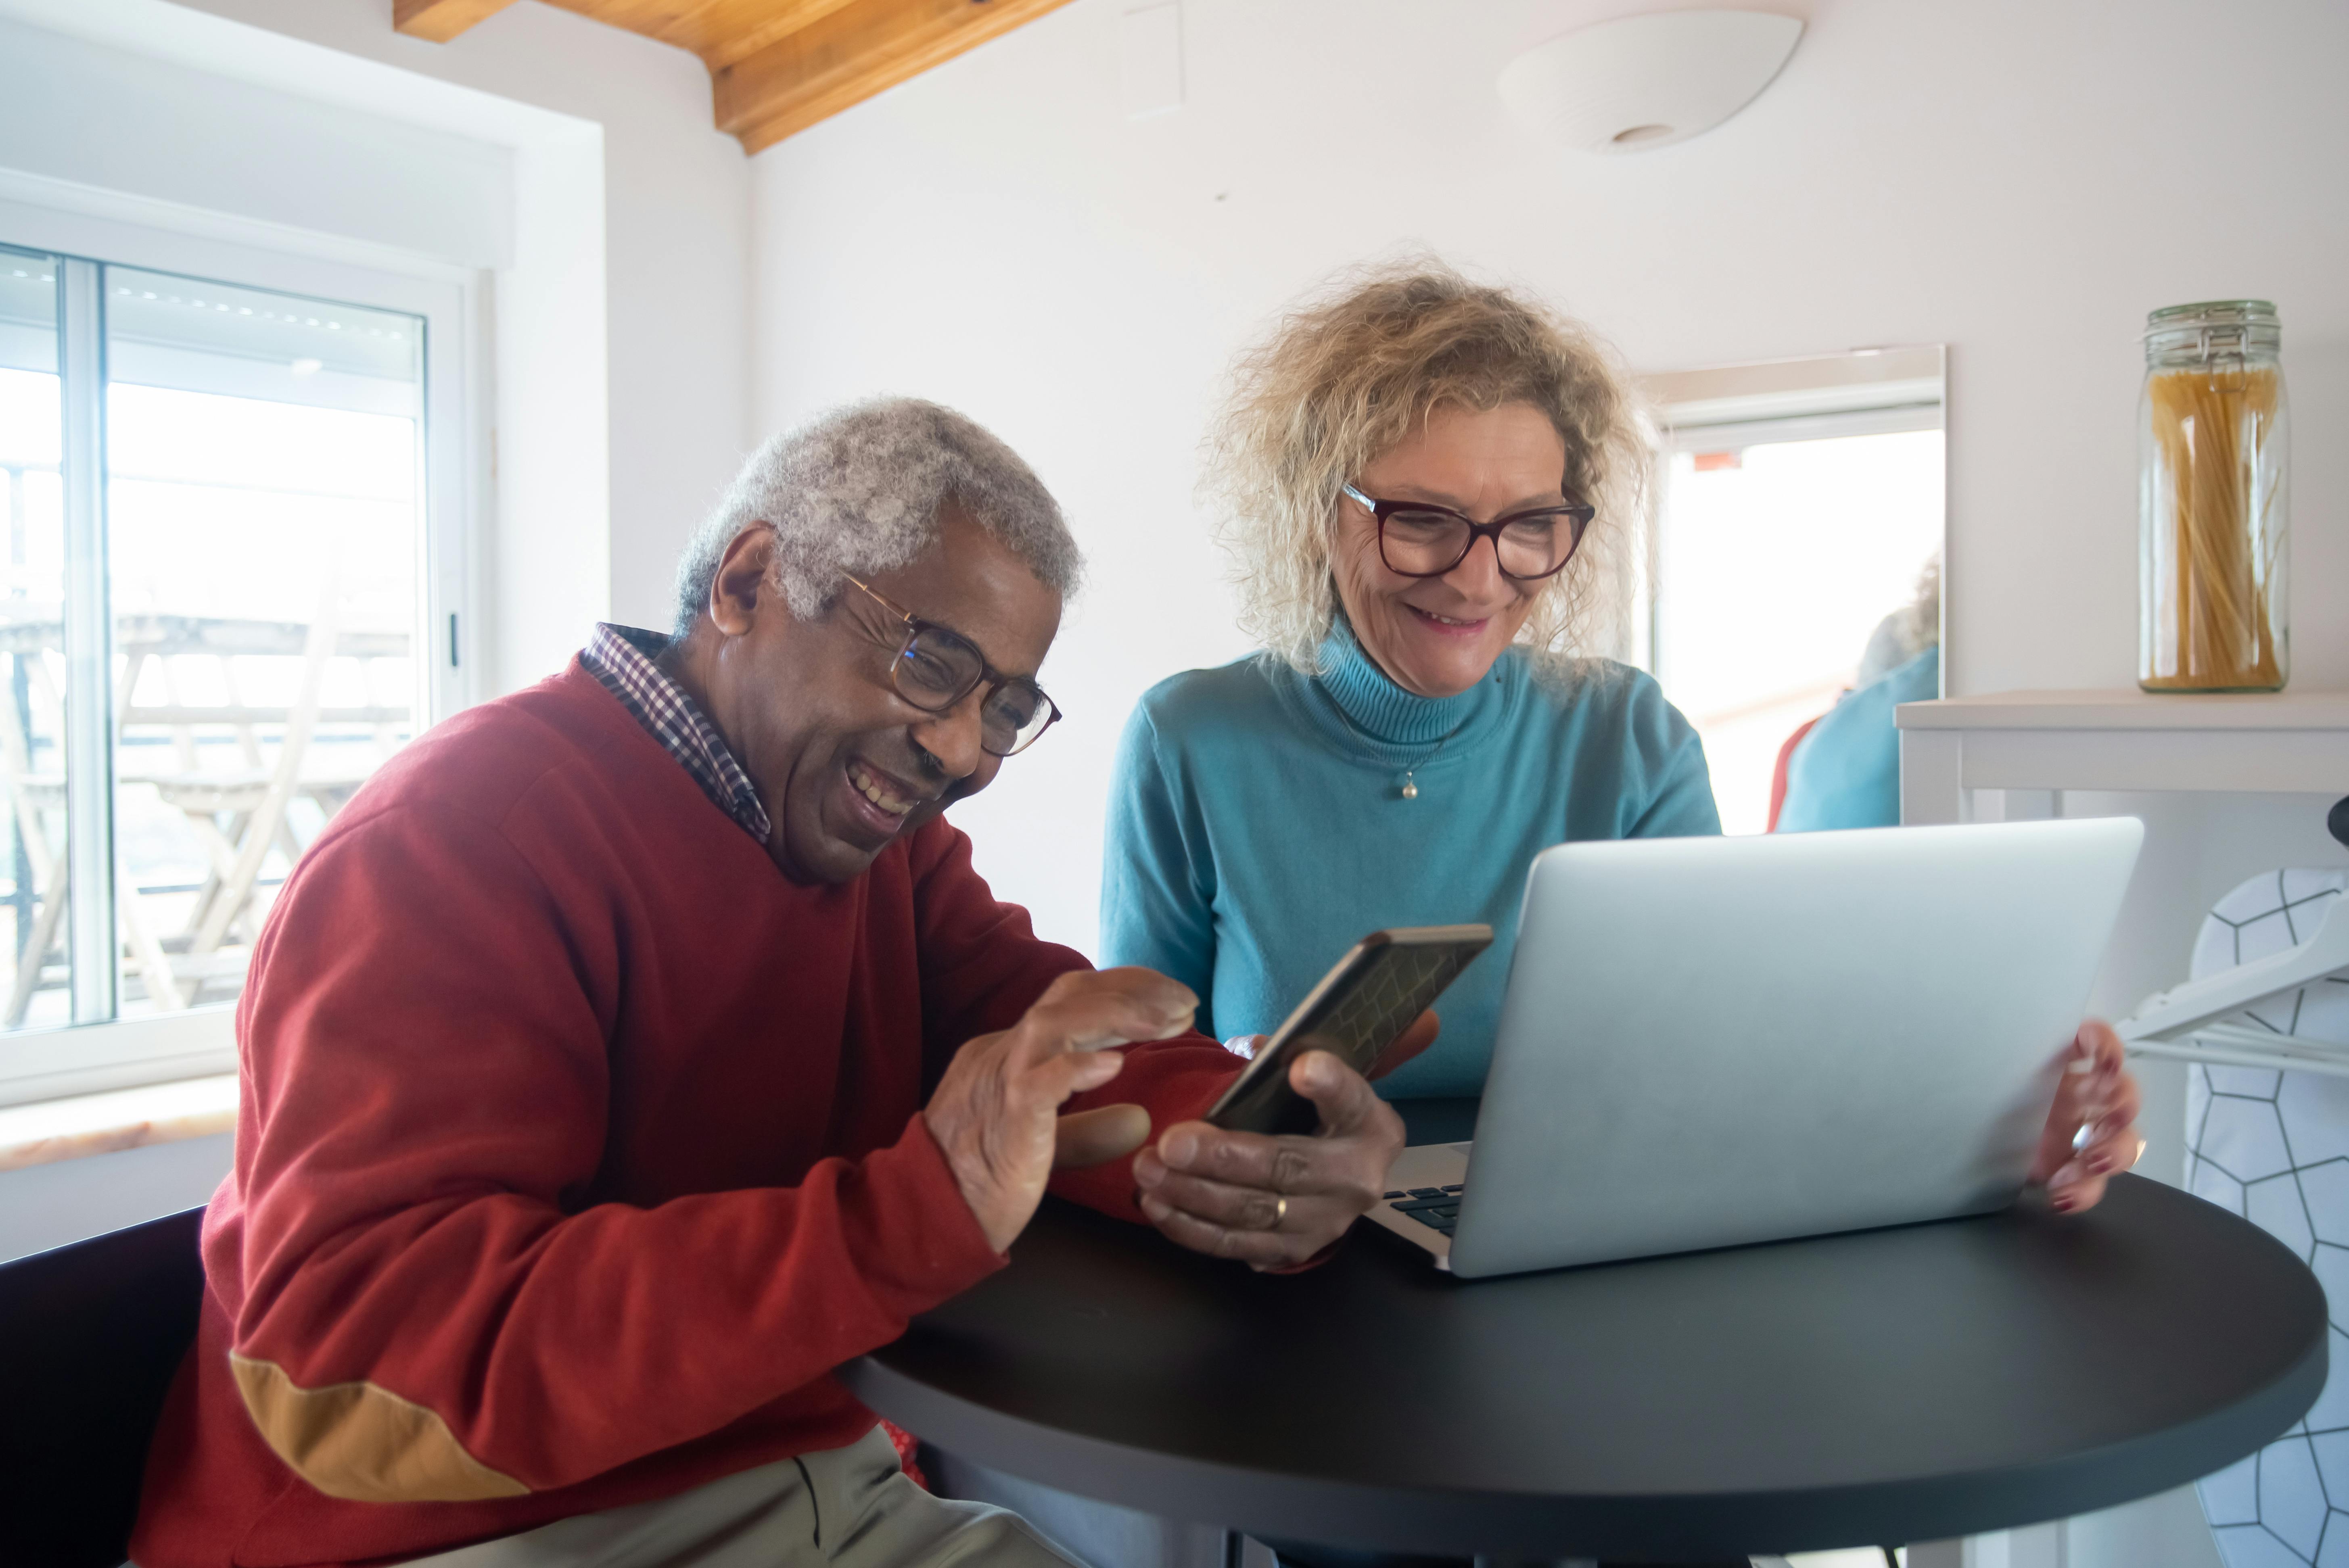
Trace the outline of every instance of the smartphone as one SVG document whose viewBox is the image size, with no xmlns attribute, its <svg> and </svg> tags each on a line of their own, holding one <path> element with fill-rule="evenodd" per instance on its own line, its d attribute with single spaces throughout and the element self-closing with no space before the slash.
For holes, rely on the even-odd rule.
<svg viewBox="0 0 2349 1568">
<path fill-rule="evenodd" d="M 1371 933 L 1352 947 L 1296 1007 L 1205 1119 L 1213 1125 L 1229 1130 L 1274 1134 L 1311 1132 L 1318 1124 L 1318 1109 L 1288 1085 L 1288 1067 L 1301 1052 L 1312 1049 L 1329 1050 L 1360 1072 L 1367 1073 L 1380 1057 L 1493 940 L 1492 927 L 1480 923 L 1385 930 Z"/>
</svg>

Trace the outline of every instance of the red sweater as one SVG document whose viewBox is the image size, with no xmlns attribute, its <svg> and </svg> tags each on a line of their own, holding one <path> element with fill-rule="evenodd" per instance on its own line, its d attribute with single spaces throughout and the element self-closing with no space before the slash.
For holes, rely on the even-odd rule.
<svg viewBox="0 0 2349 1568">
<path fill-rule="evenodd" d="M 999 1266 L 918 1113 L 953 1051 L 970 1037 L 1009 1025 L 1078 954 L 1035 939 L 1023 910 L 997 902 L 971 867 L 966 837 L 941 820 L 886 849 L 865 875 L 843 886 L 801 887 L 578 665 L 440 726 L 386 766 L 306 852 L 269 916 L 239 1012 L 243 1089 L 233 1168 L 206 1217 L 202 1322 L 154 1439 L 132 1555 L 145 1568 L 261 1568 L 412 1557 L 684 1490 L 781 1457 L 853 1442 L 875 1421 L 828 1374 Z M 1133 1049 L 1126 1071 L 1085 1103 L 1139 1100 L 1160 1124 L 1200 1111 L 1237 1068 L 1228 1053 L 1196 1037 Z M 1123 1162 L 1061 1179 L 1055 1190 L 1131 1216 L 1131 1171 Z"/>
</svg>

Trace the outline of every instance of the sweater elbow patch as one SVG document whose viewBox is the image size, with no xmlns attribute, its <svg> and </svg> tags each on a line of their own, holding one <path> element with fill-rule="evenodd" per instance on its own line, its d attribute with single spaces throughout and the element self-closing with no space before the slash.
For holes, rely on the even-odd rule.
<svg viewBox="0 0 2349 1568">
<path fill-rule="evenodd" d="M 526 1495 L 531 1489 L 477 1460 L 461 1447 L 440 1415 L 367 1381 L 347 1382 L 310 1389 L 301 1387 L 275 1363 L 231 1355 L 229 1360 L 244 1404 L 263 1438 L 281 1459 L 309 1484 L 330 1498 L 364 1502 L 463 1501 Z"/>
</svg>

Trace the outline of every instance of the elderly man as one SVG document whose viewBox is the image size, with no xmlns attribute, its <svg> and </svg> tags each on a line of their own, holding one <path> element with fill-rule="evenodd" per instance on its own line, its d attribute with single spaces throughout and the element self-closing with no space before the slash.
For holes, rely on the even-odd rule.
<svg viewBox="0 0 2349 1568">
<path fill-rule="evenodd" d="M 239 1016 L 244 1092 L 233 1168 L 207 1216 L 202 1325 L 155 1439 L 133 1556 L 146 1568 L 427 1561 L 454 1568 L 1062 1562 L 1014 1515 L 931 1497 L 900 1475 L 889 1439 L 829 1373 L 999 1267 L 1048 1186 L 1158 1226 L 1175 1242 L 1270 1267 L 1309 1260 L 1373 1200 L 1402 1131 L 1362 1081 L 1327 1056 L 1307 1058 L 1295 1081 L 1321 1106 L 1323 1136 L 1274 1141 L 1187 1124 L 1237 1070 L 1228 1052 L 1186 1030 L 1196 998 L 1140 969 L 1096 974 L 988 893 L 945 809 L 984 787 L 1058 716 L 1037 683 L 1079 555 L 1042 485 L 986 431 L 934 405 L 895 400 L 847 410 L 763 449 L 685 556 L 675 638 L 607 626 L 563 674 L 439 726 L 380 772 L 305 856 L 271 913 Z"/>
</svg>

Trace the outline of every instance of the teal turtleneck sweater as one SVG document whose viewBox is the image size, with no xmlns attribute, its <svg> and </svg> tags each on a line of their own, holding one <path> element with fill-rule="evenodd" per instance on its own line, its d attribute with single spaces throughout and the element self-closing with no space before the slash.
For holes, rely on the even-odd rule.
<svg viewBox="0 0 2349 1568">
<path fill-rule="evenodd" d="M 1451 698 L 1425 699 L 1393 685 L 1364 653 L 1340 617 L 1310 679 L 1266 656 L 1175 676 L 1145 693 L 1123 738 L 1109 807 L 1101 919 L 1102 963 L 1149 966 L 1186 983 L 1206 1000 L 1198 1027 L 1224 1037 L 1270 1031 L 1353 941 L 1379 927 L 1485 922 L 1497 939 L 1436 1005 L 1444 1025 L 1438 1045 L 1381 1085 L 1389 1099 L 1480 1092 L 1514 944 L 1526 867 L 1540 850 L 1566 841 L 1716 834 L 1720 826 L 1699 738 L 1645 673 L 1595 660 L 1580 676 L 1537 678 L 1527 656 L 1512 649 L 1476 686 Z M 1415 770 L 1416 799 L 1400 793 L 1406 770 Z"/>
</svg>

